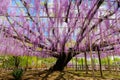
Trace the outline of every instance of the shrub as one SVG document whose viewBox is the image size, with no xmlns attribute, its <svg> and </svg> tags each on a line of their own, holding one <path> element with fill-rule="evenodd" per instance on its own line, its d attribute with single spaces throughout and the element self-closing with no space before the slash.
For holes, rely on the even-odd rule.
<svg viewBox="0 0 120 80">
<path fill-rule="evenodd" d="M 12 76 L 13 76 L 15 80 L 21 80 L 23 74 L 23 70 L 21 69 L 15 69 L 14 71 L 13 69 Z"/>
</svg>

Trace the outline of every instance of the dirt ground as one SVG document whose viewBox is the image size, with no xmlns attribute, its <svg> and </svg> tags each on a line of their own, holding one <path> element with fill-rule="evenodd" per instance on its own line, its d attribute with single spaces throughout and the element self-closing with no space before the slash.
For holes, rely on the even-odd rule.
<svg viewBox="0 0 120 80">
<path fill-rule="evenodd" d="M 48 72 L 48 70 L 28 70 L 24 72 L 22 78 L 22 80 L 120 80 L 120 72 L 117 73 L 113 71 L 111 73 L 108 71 L 103 71 L 103 77 L 100 76 L 100 72 L 99 71 L 95 71 L 95 76 L 93 79 L 92 71 L 89 71 L 88 74 L 85 74 L 85 71 L 81 71 L 69 70 L 61 71 L 63 72 L 56 71 L 52 73 Z M 0 70 L 0 80 L 12 80 L 14 79 L 11 74 L 12 71 L 4 70 Z"/>
</svg>

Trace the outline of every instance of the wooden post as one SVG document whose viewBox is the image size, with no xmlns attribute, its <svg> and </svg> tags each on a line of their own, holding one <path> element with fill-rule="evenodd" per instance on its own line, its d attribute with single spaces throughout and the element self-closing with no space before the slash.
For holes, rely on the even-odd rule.
<svg viewBox="0 0 120 80">
<path fill-rule="evenodd" d="M 84 69 L 83 58 L 81 58 L 82 68 L 83 71 Z"/>
<path fill-rule="evenodd" d="M 94 71 L 94 61 L 92 56 L 92 48 L 91 48 L 91 44 L 90 44 L 90 57 L 91 57 L 92 75 L 93 76 L 93 80 L 95 80 L 95 75 L 94 72 L 96 72 Z M 90 41 L 89 39 L 88 40 Z M 88 37 L 89 38 L 89 37 Z"/>
<path fill-rule="evenodd" d="M 118 74 L 117 68 L 118 66 L 115 60 L 114 54 L 113 53 L 113 58 L 115 65 L 115 70 L 117 76 Z"/>
<path fill-rule="evenodd" d="M 77 72 L 77 56 L 75 62 L 76 60 L 76 69 L 75 69 Z"/>
<path fill-rule="evenodd" d="M 98 55 L 99 63 L 99 68 L 101 76 L 102 77 L 103 77 L 102 68 L 101 59 L 99 47 L 97 46 Z"/>
<path fill-rule="evenodd" d="M 87 55 L 85 51 L 84 55 L 85 63 L 86 74 L 88 74 L 88 70 L 87 59 Z"/>
<path fill-rule="evenodd" d="M 108 69 L 111 74 L 110 64 L 110 60 L 108 56 L 107 57 L 108 65 Z"/>
</svg>

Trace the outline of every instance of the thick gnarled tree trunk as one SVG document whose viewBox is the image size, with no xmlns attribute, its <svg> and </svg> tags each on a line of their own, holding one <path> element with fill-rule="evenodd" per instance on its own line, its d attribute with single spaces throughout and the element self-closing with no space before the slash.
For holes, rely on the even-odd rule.
<svg viewBox="0 0 120 80">
<path fill-rule="evenodd" d="M 64 53 L 62 54 L 61 54 L 59 58 L 58 58 L 56 62 L 49 70 L 52 71 L 63 71 L 65 66 L 66 66 L 68 62 L 72 59 L 72 57 L 71 53 L 66 54 Z"/>
</svg>

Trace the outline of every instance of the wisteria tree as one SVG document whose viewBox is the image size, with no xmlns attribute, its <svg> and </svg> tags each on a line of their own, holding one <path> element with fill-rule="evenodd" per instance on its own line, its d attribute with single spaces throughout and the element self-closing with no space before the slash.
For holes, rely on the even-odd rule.
<svg viewBox="0 0 120 80">
<path fill-rule="evenodd" d="M 90 54 L 95 54 L 99 51 L 100 54 L 105 53 L 103 54 L 110 55 L 111 52 L 115 55 L 119 55 L 120 51 L 119 47 L 120 45 L 120 1 L 118 0 L 0 0 L 0 13 L 1 17 L 0 26 L 0 50 L 1 54 L 4 54 L 18 56 L 26 55 L 29 56 L 50 57 L 55 57 L 57 60 L 55 64 L 50 68 L 50 70 L 55 71 L 62 71 L 67 64 L 72 58 L 73 57 L 79 54 L 85 53 Z M 102 58 L 102 55 L 98 56 Z"/>
</svg>

